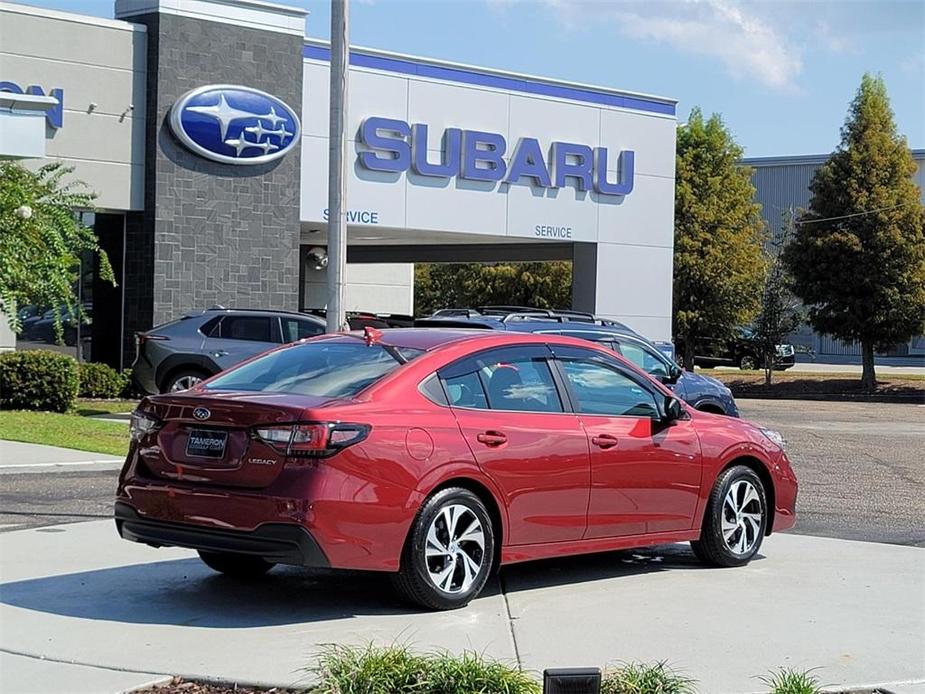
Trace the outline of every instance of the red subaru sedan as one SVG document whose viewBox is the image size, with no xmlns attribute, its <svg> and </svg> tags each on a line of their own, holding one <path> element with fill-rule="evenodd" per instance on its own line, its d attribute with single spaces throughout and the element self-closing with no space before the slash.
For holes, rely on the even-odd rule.
<svg viewBox="0 0 925 694">
<path fill-rule="evenodd" d="M 797 483 L 779 434 L 741 420 L 698 412 L 682 404 L 669 390 L 611 351 L 571 337 L 448 329 L 369 330 L 365 332 L 328 335 L 276 349 L 211 378 L 188 391 L 144 398 L 132 418 L 130 451 L 119 480 L 114 519 L 122 538 L 151 545 L 194 548 L 210 568 L 238 577 L 259 577 L 277 564 L 391 572 L 402 595 L 433 610 L 461 607 L 480 593 L 491 571 L 505 563 L 689 540 L 698 558 L 715 566 L 741 566 L 754 558 L 766 534 L 794 526 Z"/>
</svg>

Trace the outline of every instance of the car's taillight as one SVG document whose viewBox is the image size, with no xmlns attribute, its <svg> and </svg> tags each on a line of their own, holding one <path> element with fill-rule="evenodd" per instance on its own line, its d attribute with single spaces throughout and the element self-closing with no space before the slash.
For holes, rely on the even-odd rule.
<svg viewBox="0 0 925 694">
<path fill-rule="evenodd" d="M 306 458 L 327 457 L 349 446 L 362 441 L 368 436 L 371 426 L 364 424 L 315 422 L 278 426 L 260 427 L 255 430 L 256 436 L 291 458 Z"/>
<path fill-rule="evenodd" d="M 139 347 L 143 346 L 146 342 L 153 341 L 165 341 L 170 339 L 168 336 L 155 334 L 136 333 L 136 342 Z"/>
<path fill-rule="evenodd" d="M 162 421 L 150 414 L 142 411 L 136 411 L 131 414 L 130 421 L 130 437 L 134 442 L 138 442 L 145 436 L 156 431 L 163 425 Z"/>
</svg>

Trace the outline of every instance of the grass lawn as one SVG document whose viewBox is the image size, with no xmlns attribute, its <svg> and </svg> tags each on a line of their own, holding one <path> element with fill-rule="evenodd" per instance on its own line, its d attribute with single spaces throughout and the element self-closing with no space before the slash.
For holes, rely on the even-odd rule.
<svg viewBox="0 0 925 694">
<path fill-rule="evenodd" d="M 43 412 L 13 411 L 0 411 L 0 439 L 49 445 L 121 456 L 127 455 L 129 436 L 127 423 L 94 420 L 76 413 L 63 414 Z M 124 411 L 124 403 L 116 412 Z"/>
<path fill-rule="evenodd" d="M 751 371 L 712 369 L 698 369 L 698 373 L 711 376 L 725 383 L 732 391 L 735 397 L 802 399 L 860 400 L 890 402 L 925 402 L 925 375 L 879 376 L 875 390 L 867 391 L 862 388 L 859 373 L 826 373 L 774 372 L 770 386 L 764 385 L 764 371 Z"/>
</svg>

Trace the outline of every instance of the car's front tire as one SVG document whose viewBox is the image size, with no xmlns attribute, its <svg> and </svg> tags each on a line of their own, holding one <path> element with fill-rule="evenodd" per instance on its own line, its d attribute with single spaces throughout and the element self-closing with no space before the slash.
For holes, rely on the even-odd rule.
<svg viewBox="0 0 925 694">
<path fill-rule="evenodd" d="M 764 486 L 757 474 L 750 468 L 740 465 L 727 469 L 718 477 L 710 494 L 699 540 L 690 542 L 694 553 L 703 562 L 714 566 L 731 567 L 746 565 L 755 555 L 760 548 L 767 526 L 768 513 Z"/>
<path fill-rule="evenodd" d="M 404 547 L 400 572 L 394 576 L 393 581 L 399 593 L 408 600 L 429 609 L 446 610 L 463 607 L 481 592 L 491 571 L 495 553 L 495 539 L 491 519 L 482 501 L 471 491 L 461 488 L 447 488 L 437 492 L 424 503 L 418 514 Z"/>
<path fill-rule="evenodd" d="M 261 577 L 274 567 L 274 563 L 268 562 L 262 558 L 239 554 L 203 551 L 199 551 L 199 555 L 202 561 L 213 570 L 235 578 L 244 579 L 251 579 Z"/>
</svg>

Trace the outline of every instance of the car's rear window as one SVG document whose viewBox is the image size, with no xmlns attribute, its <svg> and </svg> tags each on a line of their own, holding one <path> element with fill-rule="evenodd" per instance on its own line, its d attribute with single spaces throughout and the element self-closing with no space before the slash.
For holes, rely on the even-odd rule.
<svg viewBox="0 0 925 694">
<path fill-rule="evenodd" d="M 312 342 L 273 352 L 217 377 L 205 387 L 211 390 L 224 390 L 284 393 L 330 397 L 351 397 L 403 364 L 421 354 L 421 350 L 373 345 L 369 346 L 358 340 L 354 342 L 330 341 Z"/>
</svg>

